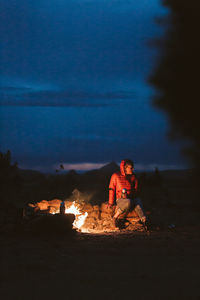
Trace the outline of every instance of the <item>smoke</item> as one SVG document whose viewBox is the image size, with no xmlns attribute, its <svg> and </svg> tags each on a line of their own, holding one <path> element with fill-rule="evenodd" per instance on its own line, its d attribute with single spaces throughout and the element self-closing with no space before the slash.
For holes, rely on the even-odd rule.
<svg viewBox="0 0 200 300">
<path fill-rule="evenodd" d="M 94 195 L 94 192 L 81 192 L 77 189 L 74 189 L 71 196 L 69 196 L 71 197 L 65 200 L 72 202 L 76 201 L 75 202 L 80 204 L 85 203 L 89 203 Z"/>
</svg>

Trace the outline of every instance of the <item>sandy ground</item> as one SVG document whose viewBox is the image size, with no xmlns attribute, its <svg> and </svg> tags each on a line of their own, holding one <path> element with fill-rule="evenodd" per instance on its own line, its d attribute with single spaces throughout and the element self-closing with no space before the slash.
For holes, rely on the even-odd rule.
<svg viewBox="0 0 200 300">
<path fill-rule="evenodd" d="M 142 232 L 120 232 L 94 235 L 77 233 L 72 236 L 32 236 L 25 234 L 6 234 L 0 236 L 1 250 L 0 299 L 4 300 L 11 299 L 27 300 L 52 299 L 151 299 L 200 299 L 200 288 L 199 279 L 200 267 L 199 260 L 200 252 L 199 227 L 194 226 L 180 228 L 175 231 L 156 231 L 149 234 Z"/>
</svg>

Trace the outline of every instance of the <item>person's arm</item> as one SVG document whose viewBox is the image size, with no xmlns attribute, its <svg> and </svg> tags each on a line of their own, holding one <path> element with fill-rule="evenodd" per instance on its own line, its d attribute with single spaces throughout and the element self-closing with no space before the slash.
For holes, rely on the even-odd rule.
<svg viewBox="0 0 200 300">
<path fill-rule="evenodd" d="M 111 178 L 109 186 L 109 200 L 108 205 L 110 206 L 114 205 L 115 196 L 116 188 L 116 179 L 117 175 L 114 173 Z"/>
<path fill-rule="evenodd" d="M 135 177 L 134 191 L 134 197 L 138 197 L 140 193 L 140 189 L 138 179 Z"/>
<path fill-rule="evenodd" d="M 138 191 L 138 180 L 135 175 L 134 173 L 132 177 L 132 181 L 131 188 L 130 197 L 133 198 L 137 197 Z"/>
<path fill-rule="evenodd" d="M 135 192 L 139 191 L 138 190 L 138 180 L 135 176 L 135 184 L 134 189 L 135 187 Z"/>
</svg>

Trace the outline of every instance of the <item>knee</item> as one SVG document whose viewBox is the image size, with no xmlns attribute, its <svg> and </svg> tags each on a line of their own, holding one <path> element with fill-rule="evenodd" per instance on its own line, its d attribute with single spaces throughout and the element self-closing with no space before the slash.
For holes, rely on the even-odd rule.
<svg viewBox="0 0 200 300">
<path fill-rule="evenodd" d="M 134 200 L 135 206 L 139 206 L 142 207 L 143 206 L 142 202 L 140 198 L 135 198 Z"/>
<path fill-rule="evenodd" d="M 126 198 L 127 199 L 121 199 L 117 200 L 117 206 L 121 211 L 122 213 L 126 212 L 130 209 L 131 203 L 130 199 Z"/>
<path fill-rule="evenodd" d="M 130 209 L 131 203 L 130 199 L 126 199 L 126 203 L 125 208 L 126 211 Z"/>
</svg>

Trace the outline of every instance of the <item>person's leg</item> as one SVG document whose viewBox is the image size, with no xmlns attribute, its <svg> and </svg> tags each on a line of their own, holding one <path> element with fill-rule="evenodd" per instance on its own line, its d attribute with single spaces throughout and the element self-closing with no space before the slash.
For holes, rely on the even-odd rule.
<svg viewBox="0 0 200 300">
<path fill-rule="evenodd" d="M 116 208 L 115 213 L 113 217 L 115 219 L 117 219 L 120 215 L 121 213 L 122 215 L 122 211 L 117 207 Z"/>
<path fill-rule="evenodd" d="M 141 221 L 146 231 L 149 231 L 152 227 L 152 226 L 149 220 L 146 216 L 144 212 L 143 206 L 142 202 L 140 198 L 136 198 L 135 200 L 134 198 L 135 210 L 140 218 Z"/>
<path fill-rule="evenodd" d="M 146 217 L 144 211 L 142 202 L 140 198 L 135 198 L 134 201 L 135 208 L 134 208 L 140 219 L 143 223 L 146 221 Z"/>
<path fill-rule="evenodd" d="M 126 198 L 121 198 L 116 200 L 117 205 L 114 216 L 113 218 L 115 219 L 119 219 L 117 218 L 123 213 L 127 212 L 129 210 L 131 203 L 130 199 Z"/>
</svg>

